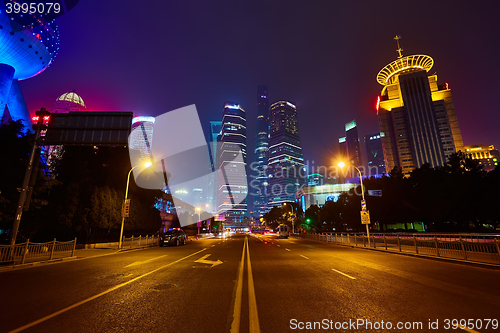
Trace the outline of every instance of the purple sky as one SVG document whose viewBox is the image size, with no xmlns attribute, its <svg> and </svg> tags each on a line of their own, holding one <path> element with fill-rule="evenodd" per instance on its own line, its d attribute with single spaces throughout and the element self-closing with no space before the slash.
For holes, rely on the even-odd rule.
<svg viewBox="0 0 500 333">
<path fill-rule="evenodd" d="M 256 112 L 256 91 L 258 83 L 268 85 L 271 102 L 281 99 L 293 100 L 298 107 L 300 133 L 305 159 L 325 164 L 336 150 L 346 122 L 356 118 L 360 136 L 379 131 L 374 107 L 376 98 L 382 87 L 375 81 L 378 71 L 397 57 L 394 36 L 399 33 L 404 55 L 427 54 L 436 60 L 432 72 L 438 74 L 438 84 L 449 83 L 465 144 L 500 144 L 498 99 L 500 70 L 497 61 L 500 47 L 498 42 L 500 5 L 496 2 L 446 1 L 293 1 L 149 1 L 83 0 L 71 11 L 58 19 L 61 45 L 56 61 L 42 74 L 21 83 L 30 112 L 43 107 L 51 108 L 55 99 L 62 93 L 76 89 L 91 110 L 116 110 L 133 111 L 138 115 L 155 115 L 196 103 L 205 131 L 209 120 L 220 120 L 224 100 L 238 102 L 247 110 L 249 151 L 253 150 Z"/>
</svg>

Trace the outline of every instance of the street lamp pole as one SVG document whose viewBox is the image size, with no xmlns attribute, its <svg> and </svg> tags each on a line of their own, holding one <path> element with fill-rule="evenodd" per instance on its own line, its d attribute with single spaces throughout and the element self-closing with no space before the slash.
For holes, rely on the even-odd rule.
<svg viewBox="0 0 500 333">
<path fill-rule="evenodd" d="M 284 207 L 286 205 L 291 207 L 291 213 L 293 216 L 294 211 L 294 207 L 291 205 L 287 205 L 286 201 L 284 204 L 283 202 Z M 294 234 L 294 218 L 292 218 L 292 234 Z"/>
<path fill-rule="evenodd" d="M 130 176 L 133 170 L 139 166 L 140 165 L 135 165 L 137 166 L 132 167 L 130 171 L 128 172 L 126 189 L 124 202 L 122 208 L 122 215 L 121 228 L 119 242 L 119 249 L 121 249 L 123 244 L 122 243 L 123 234 L 125 215 L 123 209 L 124 206 L 128 197 L 128 192 L 129 186 Z M 145 164 L 145 167 L 148 168 L 152 164 L 149 162 Z"/>
<path fill-rule="evenodd" d="M 360 183 L 362 194 L 362 200 L 366 203 L 365 199 L 363 182 L 361 170 L 360 172 L 359 168 L 354 165 L 352 165 L 358 172 L 359 173 Z M 366 229 L 368 241 L 368 247 L 370 247 L 370 242 L 369 227 L 367 223 L 366 225 Z M 345 166 L 345 163 L 341 162 L 338 164 L 341 168 Z"/>
</svg>

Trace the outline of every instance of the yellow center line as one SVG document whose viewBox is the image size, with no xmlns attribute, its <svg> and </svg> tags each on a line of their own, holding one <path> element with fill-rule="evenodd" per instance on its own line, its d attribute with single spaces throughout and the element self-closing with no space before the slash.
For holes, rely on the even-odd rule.
<svg viewBox="0 0 500 333">
<path fill-rule="evenodd" d="M 254 287 L 253 276 L 251 267 L 251 263 L 247 238 L 244 239 L 247 243 L 246 251 L 247 253 L 247 262 L 248 284 L 249 310 L 249 333 L 260 333 L 260 329 L 257 308 L 255 290 Z"/>
<path fill-rule="evenodd" d="M 238 270 L 237 286 L 234 306 L 233 313 L 233 321 L 231 325 L 231 333 L 237 333 L 239 332 L 241 316 L 242 291 L 243 285 L 244 261 L 246 243 L 244 241 L 242 254 L 241 259 Z"/>
<path fill-rule="evenodd" d="M 356 278 L 353 277 L 337 270 L 333 269 L 332 270 L 334 271 L 351 279 L 355 280 Z"/>
<path fill-rule="evenodd" d="M 91 301 L 123 287 L 131 283 L 140 279 L 172 265 L 195 255 L 206 250 L 206 248 L 201 250 L 182 258 L 161 267 L 156 269 L 123 283 L 113 287 L 105 291 L 90 297 L 65 308 L 37 320 L 18 328 L 11 331 L 8 333 L 14 333 L 19 332 L 36 325 L 70 310 Z"/>
</svg>

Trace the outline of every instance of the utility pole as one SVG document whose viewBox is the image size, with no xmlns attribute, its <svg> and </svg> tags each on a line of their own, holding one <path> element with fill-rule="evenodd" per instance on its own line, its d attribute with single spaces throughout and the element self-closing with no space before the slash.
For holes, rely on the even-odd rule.
<svg viewBox="0 0 500 333">
<path fill-rule="evenodd" d="M 15 218 L 11 233 L 10 240 L 10 245 L 12 246 L 12 250 L 15 243 L 23 211 L 25 204 L 26 199 L 31 176 L 34 163 L 34 159 L 36 150 L 38 146 L 38 142 L 40 135 L 41 131 L 47 128 L 43 123 L 49 119 L 50 113 L 44 108 L 42 108 L 38 111 L 36 111 L 36 115 L 32 120 L 37 122 L 32 127 L 35 131 L 35 135 L 33 144 L 28 165 L 25 174 L 24 178 L 16 211 Z"/>
</svg>

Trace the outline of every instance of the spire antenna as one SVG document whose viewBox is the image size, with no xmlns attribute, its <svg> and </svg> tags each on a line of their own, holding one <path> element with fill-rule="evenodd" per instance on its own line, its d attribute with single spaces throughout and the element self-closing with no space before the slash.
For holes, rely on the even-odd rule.
<svg viewBox="0 0 500 333">
<path fill-rule="evenodd" d="M 392 39 L 396 40 L 398 48 L 396 51 L 397 51 L 399 55 L 398 58 L 402 58 L 403 57 L 402 53 L 403 49 L 400 46 L 399 41 L 401 38 L 401 36 L 397 35 Z"/>
</svg>

